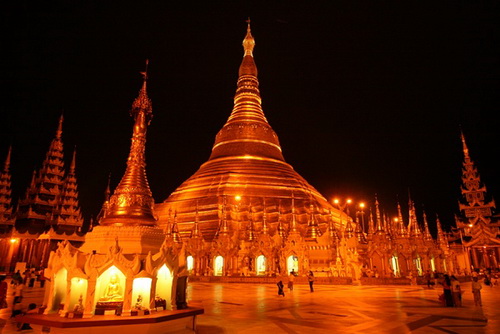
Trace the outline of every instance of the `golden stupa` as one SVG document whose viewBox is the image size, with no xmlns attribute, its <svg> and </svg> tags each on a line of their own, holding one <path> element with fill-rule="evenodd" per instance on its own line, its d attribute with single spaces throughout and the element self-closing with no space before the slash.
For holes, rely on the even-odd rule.
<svg viewBox="0 0 500 334">
<path fill-rule="evenodd" d="M 205 239 L 209 241 L 218 235 L 219 230 L 228 229 L 243 237 L 251 219 L 256 232 L 262 230 L 262 221 L 266 220 L 270 227 L 271 233 L 275 233 L 278 223 L 278 215 L 288 227 L 292 219 L 292 201 L 296 218 L 306 237 L 312 233 L 305 231 L 313 212 L 322 231 L 326 231 L 326 224 L 331 212 L 335 211 L 325 198 L 301 176 L 285 161 L 277 135 L 268 122 L 262 109 L 257 70 L 253 55 L 255 43 L 248 23 L 247 32 L 243 41 L 244 55 L 240 67 L 233 109 L 226 123 L 219 132 L 216 137 L 209 160 L 202 165 L 196 173 L 183 183 L 162 203 L 157 204 L 155 208 L 161 226 L 172 225 L 175 216 L 175 222 L 182 237 L 190 237 L 196 218 Z"/>
</svg>

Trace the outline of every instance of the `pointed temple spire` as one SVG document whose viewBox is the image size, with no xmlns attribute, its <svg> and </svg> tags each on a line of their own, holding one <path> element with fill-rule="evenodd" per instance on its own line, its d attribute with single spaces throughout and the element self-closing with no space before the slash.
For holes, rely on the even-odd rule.
<svg viewBox="0 0 500 334">
<path fill-rule="evenodd" d="M 437 214 L 436 217 L 437 235 L 437 241 L 439 246 L 444 247 L 448 247 L 448 240 L 447 242 L 446 236 L 442 228 L 442 226 L 439 218 Z"/>
<path fill-rule="evenodd" d="M 127 165 L 125 173 L 110 199 L 110 203 L 108 211 L 100 223 L 102 225 L 115 225 L 119 226 L 126 225 L 155 225 L 156 221 L 153 210 L 154 202 L 146 175 L 145 149 L 147 128 L 152 117 L 152 104 L 147 94 L 146 86 L 147 82 L 147 71 L 148 61 L 146 61 L 146 71 L 141 73 L 143 76 L 143 84 L 138 96 L 134 101 L 130 113 L 135 122 L 133 129 L 130 152 L 127 161 Z"/>
<path fill-rule="evenodd" d="M 369 211 L 370 211 L 369 215 L 368 232 L 368 238 L 371 239 L 371 237 L 375 234 L 376 230 L 375 231 L 375 226 L 373 218 L 373 215 L 371 207 L 370 207 Z"/>
<path fill-rule="evenodd" d="M 206 240 L 211 241 L 217 235 L 219 220 L 217 216 L 220 195 L 234 196 L 245 194 L 261 198 L 265 197 L 271 202 L 276 203 L 279 199 L 290 200 L 293 192 L 299 204 L 304 204 L 312 193 L 314 205 L 323 212 L 332 208 L 331 204 L 284 160 L 278 137 L 266 118 L 263 110 L 256 63 L 254 58 L 255 52 L 255 42 L 249 20 L 247 21 L 245 34 L 242 42 L 243 56 L 239 68 L 233 107 L 229 116 L 216 136 L 209 159 L 188 179 L 181 184 L 164 202 L 155 206 L 159 217 L 159 224 L 165 224 L 169 207 L 179 210 L 179 230 L 190 230 L 192 223 L 189 219 L 194 213 L 196 200 L 204 199 L 203 213 L 199 216 Z M 317 215 L 318 224 L 326 223 L 326 215 Z M 301 222 L 297 223 L 292 229 L 297 229 Z M 300 214 L 307 210 L 299 208 Z M 283 212 L 290 212 L 288 206 Z"/>
<path fill-rule="evenodd" d="M 423 211 L 424 230 L 424 235 L 423 233 L 424 239 L 424 240 L 429 241 L 433 240 L 429 228 L 427 217 L 425 211 Z"/>
<path fill-rule="evenodd" d="M 416 216 L 416 211 L 414 203 L 411 199 L 410 194 L 410 192 L 408 192 L 409 200 L 408 204 L 409 206 L 409 225 L 408 223 L 410 237 L 421 237 L 422 235 Z"/>
<path fill-rule="evenodd" d="M 227 223 L 226 211 L 227 203 L 227 198 L 225 194 L 223 197 L 223 203 L 221 209 L 221 214 L 219 228 L 216 235 L 218 237 L 224 235 L 229 235 L 230 233 L 229 227 Z"/>
<path fill-rule="evenodd" d="M 26 192 L 25 198 L 20 200 L 16 214 L 16 227 L 22 234 L 28 230 L 32 233 L 38 233 L 47 228 L 53 224 L 54 211 L 58 205 L 58 199 L 61 195 L 64 186 L 65 180 L 64 157 L 62 135 L 63 116 L 61 115 L 59 119 L 58 125 L 55 136 L 50 145 L 44 161 L 38 173 L 34 170 L 32 181 Z"/>
<path fill-rule="evenodd" d="M 59 226 L 66 225 L 78 227 L 82 227 L 83 223 L 83 219 L 79 203 L 77 181 L 75 172 L 76 168 L 76 148 L 75 148 L 70 166 L 69 172 L 65 178 L 63 188 L 59 197 L 59 202 L 56 209 L 54 211 L 54 223 Z"/>
<path fill-rule="evenodd" d="M 278 213 L 278 218 L 277 233 L 279 237 L 283 239 L 286 238 L 287 233 L 283 223 L 282 215 L 281 210 L 282 212 L 282 204 L 281 200 L 279 200 Z"/>
<path fill-rule="evenodd" d="M 306 240 L 315 240 L 319 237 L 321 236 L 321 231 L 316 220 L 315 212 L 315 208 L 311 201 L 310 206 L 310 219 L 309 219 L 307 228 L 304 236 Z"/>
<path fill-rule="evenodd" d="M 397 205 L 398 211 L 398 228 L 397 235 L 400 237 L 404 237 L 402 238 L 408 237 L 407 229 L 406 229 L 403 218 L 401 208 L 399 201 L 398 201 Z"/>
<path fill-rule="evenodd" d="M 203 237 L 203 235 L 199 227 L 199 217 L 198 202 L 196 205 L 195 219 L 195 223 L 194 223 L 191 235 L 191 238 L 200 239 L 204 238 Z"/>
<path fill-rule="evenodd" d="M 376 195 L 375 197 L 375 201 L 376 219 L 376 234 L 384 234 L 385 232 L 382 223 L 378 199 Z"/>
<path fill-rule="evenodd" d="M 270 234 L 269 233 L 269 227 L 267 221 L 266 201 L 265 197 L 264 196 L 263 203 L 263 224 L 261 232 L 261 234 L 266 235 Z"/>
<path fill-rule="evenodd" d="M 247 32 L 243 42 L 244 55 L 239 70 L 239 77 L 237 83 L 237 88 L 234 100 L 234 106 L 231 114 L 227 122 L 218 134 L 211 155 L 210 160 L 221 157 L 234 155 L 235 151 L 241 154 L 246 154 L 249 158 L 256 157 L 265 157 L 283 161 L 284 160 L 278 138 L 266 119 L 262 108 L 259 87 L 259 82 L 257 78 L 257 69 L 253 55 L 253 50 L 255 46 L 255 41 L 251 33 L 250 23 L 248 20 Z"/>
<path fill-rule="evenodd" d="M 12 196 L 11 183 L 10 164 L 12 147 L 9 148 L 5 161 L 3 170 L 0 174 L 0 225 L 4 224 L 11 225 L 13 224 L 12 209 Z M 1 232 L 4 232 L 3 229 L 0 229 Z"/>
<path fill-rule="evenodd" d="M 171 235 L 174 242 L 175 243 L 182 243 L 182 240 L 178 229 L 177 220 L 177 212 L 175 212 L 174 217 L 174 222 L 171 229 Z"/>
<path fill-rule="evenodd" d="M 299 232 L 297 223 L 296 219 L 295 202 L 295 198 L 293 192 L 292 195 L 292 200 L 291 207 L 292 213 L 291 222 L 289 228 L 289 234 L 298 234 L 301 232 Z"/>
<path fill-rule="evenodd" d="M 329 215 L 329 219 L 328 230 L 330 238 L 331 238 L 335 241 L 338 241 L 339 239 L 338 230 L 337 232 L 333 218 L 333 214 L 330 209 Z"/>
<path fill-rule="evenodd" d="M 256 239 L 254 224 L 253 217 L 253 213 L 251 204 L 249 204 L 249 221 L 246 240 L 248 241 L 252 241 Z"/>
</svg>

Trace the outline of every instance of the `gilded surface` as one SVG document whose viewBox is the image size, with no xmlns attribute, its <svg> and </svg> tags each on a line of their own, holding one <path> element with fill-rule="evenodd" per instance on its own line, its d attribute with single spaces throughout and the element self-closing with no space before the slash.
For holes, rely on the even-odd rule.
<svg viewBox="0 0 500 334">
<path fill-rule="evenodd" d="M 326 225 L 330 210 L 335 211 L 324 197 L 293 169 L 284 159 L 278 137 L 268 122 L 262 109 L 257 70 L 253 56 L 255 41 L 248 26 L 247 32 L 243 42 L 244 54 L 239 73 L 233 109 L 226 123 L 216 136 L 211 155 L 208 161 L 202 165 L 197 172 L 177 188 L 165 202 L 155 207 L 161 225 L 167 225 L 169 209 L 175 210 L 178 215 L 178 226 L 182 235 L 191 235 L 197 203 L 199 203 L 199 226 L 206 240 L 213 240 L 221 224 L 220 205 L 227 197 L 227 223 L 230 229 L 246 231 L 249 226 L 248 211 L 250 206 L 254 206 L 256 218 L 263 215 L 263 198 L 266 198 L 269 228 L 273 235 L 278 226 L 278 213 L 279 201 L 282 201 L 282 224 L 289 227 L 291 223 L 292 194 L 296 198 L 295 202 L 298 224 L 305 227 L 309 219 L 310 203 L 314 206 L 318 224 Z M 239 219 L 235 213 L 237 204 L 234 199 L 237 195 L 242 197 Z M 256 219 L 256 231 L 261 231 L 261 220 Z M 320 233 L 315 226 L 312 231 L 315 236 Z"/>
</svg>

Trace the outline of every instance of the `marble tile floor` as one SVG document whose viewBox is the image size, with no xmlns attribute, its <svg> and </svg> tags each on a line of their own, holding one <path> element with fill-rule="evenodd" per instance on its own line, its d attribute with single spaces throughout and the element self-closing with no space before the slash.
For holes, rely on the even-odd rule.
<svg viewBox="0 0 500 334">
<path fill-rule="evenodd" d="M 191 283 L 188 287 L 189 304 L 195 306 L 204 306 L 205 314 L 198 317 L 198 334 L 233 333 L 274 333 L 362 333 L 366 334 L 379 333 L 461 333 L 500 333 L 500 285 L 493 288 L 484 286 L 482 291 L 483 307 L 475 307 L 472 298 L 470 283 L 464 283 L 463 307 L 457 308 L 442 307 L 437 298 L 442 289 L 428 289 L 422 286 L 353 286 L 319 285 L 315 286 L 315 292 L 311 293 L 307 285 L 296 285 L 292 293 L 285 288 L 285 297 L 278 296 L 276 286 L 268 284 L 263 285 L 230 283 L 223 284 Z M 11 309 L 2 309 L 0 313 L 0 333 L 5 334 L 17 333 L 13 322 L 9 318 Z M 43 297 L 43 288 L 25 288 L 26 303 L 34 302 L 40 304 Z M 22 331 L 21 333 L 41 333 L 41 328 L 33 324 L 33 330 Z M 9 297 L 8 301 L 10 306 L 13 297 Z"/>
</svg>

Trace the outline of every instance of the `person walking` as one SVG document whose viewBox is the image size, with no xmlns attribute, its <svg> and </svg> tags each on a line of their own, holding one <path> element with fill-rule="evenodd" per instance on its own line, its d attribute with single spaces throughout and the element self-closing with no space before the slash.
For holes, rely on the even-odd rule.
<svg viewBox="0 0 500 334">
<path fill-rule="evenodd" d="M 294 275 L 293 271 L 291 271 L 288 280 L 288 287 L 290 292 L 293 291 L 295 275 Z"/>
<path fill-rule="evenodd" d="M 427 270 L 424 277 L 426 281 L 427 286 L 430 290 L 431 289 L 433 284 L 432 283 L 432 278 L 430 270 Z"/>
<path fill-rule="evenodd" d="M 45 284 L 46 278 L 44 274 L 44 267 L 41 267 L 39 273 L 39 277 L 38 279 L 40 283 L 40 288 L 43 288 Z"/>
<path fill-rule="evenodd" d="M 7 297 L 8 285 L 6 281 L 5 283 L 5 276 L 0 276 L 0 309 L 6 308 L 8 307 L 6 299 Z"/>
<path fill-rule="evenodd" d="M 452 293 L 454 305 L 456 307 L 461 307 L 462 305 L 462 293 L 460 283 L 457 278 L 453 275 L 452 274 L 451 279 Z"/>
<path fill-rule="evenodd" d="M 314 292 L 314 286 L 313 288 L 314 280 L 314 275 L 312 271 L 309 271 L 308 276 L 307 274 L 308 282 L 309 282 L 310 292 Z"/>
<path fill-rule="evenodd" d="M 284 285 L 282 281 L 280 279 L 277 283 L 278 289 L 278 296 L 279 296 L 283 295 L 281 296 L 285 297 L 284 289 Z"/>
<path fill-rule="evenodd" d="M 482 306 L 481 296 L 481 292 L 482 286 L 478 279 L 476 275 L 475 277 L 473 277 L 472 287 L 472 291 L 474 299 L 475 306 Z"/>
<path fill-rule="evenodd" d="M 453 297 L 451 287 L 451 282 L 450 278 L 448 274 L 445 274 L 442 282 L 444 299 L 444 306 L 449 307 L 453 307 Z"/>
</svg>

